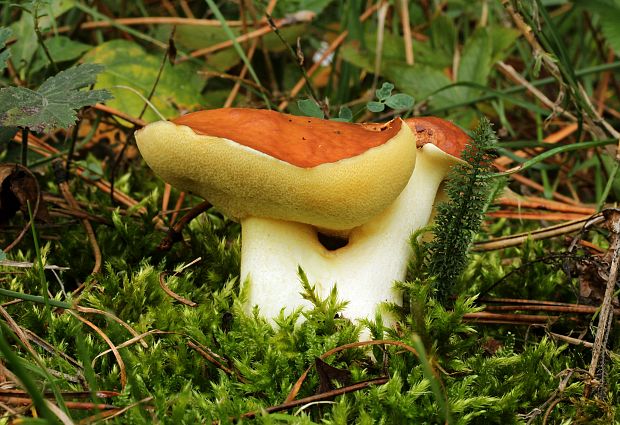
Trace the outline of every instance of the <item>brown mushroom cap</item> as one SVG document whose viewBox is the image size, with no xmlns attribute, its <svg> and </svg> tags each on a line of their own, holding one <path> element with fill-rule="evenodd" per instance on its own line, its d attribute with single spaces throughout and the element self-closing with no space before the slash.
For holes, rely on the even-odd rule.
<svg viewBox="0 0 620 425">
<path fill-rule="evenodd" d="M 224 108 L 190 113 L 173 120 L 176 125 L 186 125 L 199 134 L 228 139 L 299 167 L 308 168 L 360 155 L 370 149 L 384 144 L 399 132 L 402 121 L 398 120 L 379 125 L 376 131 L 369 132 L 367 128 L 359 125 L 302 116 L 297 116 L 266 110 L 239 108 Z"/>
<path fill-rule="evenodd" d="M 404 119 L 404 121 L 410 128 L 416 137 L 416 144 L 418 148 L 422 148 L 425 144 L 430 143 L 436 146 L 444 152 L 456 158 L 460 159 L 465 146 L 468 145 L 471 139 L 465 132 L 456 125 L 449 121 L 437 117 L 430 116 L 426 117 L 416 117 Z M 363 126 L 374 131 L 378 131 L 385 124 L 371 123 L 364 123 Z"/>
<path fill-rule="evenodd" d="M 416 147 L 411 130 L 399 118 L 385 125 L 383 131 L 374 131 L 361 125 L 287 115 L 271 111 L 230 108 L 189 114 L 172 122 L 162 121 L 150 124 L 135 134 L 138 146 L 148 165 L 164 179 L 180 189 L 193 192 L 207 199 L 231 218 L 239 220 L 251 216 L 272 218 L 305 223 L 336 231 L 351 229 L 365 223 L 392 204 L 407 184 L 415 165 Z"/>
<path fill-rule="evenodd" d="M 416 136 L 416 145 L 421 148 L 424 144 L 431 143 L 439 147 L 442 151 L 460 159 L 465 147 L 471 140 L 469 136 L 460 128 L 451 122 L 437 117 L 428 116 L 430 117 L 421 117 L 407 118 L 404 121 L 411 129 Z"/>
</svg>

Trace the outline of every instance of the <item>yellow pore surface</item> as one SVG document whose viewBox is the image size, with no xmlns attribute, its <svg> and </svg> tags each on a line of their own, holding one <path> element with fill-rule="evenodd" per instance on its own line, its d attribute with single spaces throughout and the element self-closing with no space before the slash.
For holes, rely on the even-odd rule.
<svg viewBox="0 0 620 425">
<path fill-rule="evenodd" d="M 308 168 L 298 167 L 227 139 L 196 134 L 191 128 L 166 121 L 160 121 L 148 125 L 135 133 L 138 147 L 148 165 L 163 179 L 179 189 L 201 195 L 225 214 L 237 221 L 247 217 L 265 217 L 310 224 L 324 229 L 347 230 L 361 225 L 388 207 L 406 186 L 415 165 L 416 149 L 415 137 L 407 125 L 401 125 L 400 131 L 386 143 L 357 156 Z"/>
</svg>

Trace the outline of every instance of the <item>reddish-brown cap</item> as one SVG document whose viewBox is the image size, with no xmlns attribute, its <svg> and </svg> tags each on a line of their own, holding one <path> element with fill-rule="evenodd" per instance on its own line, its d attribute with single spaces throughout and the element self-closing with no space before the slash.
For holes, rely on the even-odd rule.
<svg viewBox="0 0 620 425">
<path fill-rule="evenodd" d="M 444 152 L 461 160 L 462 152 L 471 139 L 463 130 L 451 122 L 441 118 L 429 116 L 427 117 L 421 117 L 407 118 L 404 121 L 410 128 L 416 137 L 416 144 L 419 149 L 426 144 L 430 143 L 436 146 Z M 362 125 L 369 129 L 376 131 L 382 128 L 385 124 L 373 123 L 366 123 Z"/>
<path fill-rule="evenodd" d="M 308 168 L 357 156 L 372 148 L 380 146 L 393 138 L 400 130 L 402 120 L 394 120 L 380 126 L 380 131 L 371 131 L 362 125 L 279 113 L 274 111 L 242 108 L 228 108 L 194 112 L 172 120 L 175 124 L 188 126 L 198 134 L 228 139 L 299 167 Z"/>
<path fill-rule="evenodd" d="M 463 130 L 451 122 L 437 117 L 428 116 L 430 117 L 421 117 L 409 118 L 404 120 L 409 126 L 416 137 L 416 145 L 421 148 L 424 144 L 431 143 L 438 147 L 443 151 L 455 157 L 460 159 L 465 146 L 468 145 L 471 139 Z"/>
</svg>

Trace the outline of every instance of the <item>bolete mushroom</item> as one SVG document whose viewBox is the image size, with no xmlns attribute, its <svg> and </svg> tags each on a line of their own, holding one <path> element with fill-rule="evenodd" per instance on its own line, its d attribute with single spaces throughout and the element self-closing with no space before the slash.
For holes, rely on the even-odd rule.
<svg viewBox="0 0 620 425">
<path fill-rule="evenodd" d="M 404 279 L 411 251 L 410 234 L 428 223 L 439 187 L 452 165 L 459 161 L 460 153 L 469 137 L 457 127 L 439 118 L 413 118 L 404 122 L 397 118 L 385 124 L 355 124 L 294 116 L 266 110 L 231 108 L 190 113 L 171 122 L 163 121 L 150 124 L 136 133 L 137 144 L 146 162 L 156 173 L 176 187 L 202 196 L 242 226 L 241 279 L 248 295 L 247 310 L 257 305 L 262 316 L 276 318 L 282 309 L 289 313 L 297 308 L 310 306 L 300 295 L 298 268 L 302 268 L 320 296 L 325 297 L 336 284 L 339 298 L 348 302 L 342 316 L 352 319 L 372 318 L 382 302 L 400 302 L 402 297 L 393 289 L 393 282 Z M 340 238 L 342 246 L 331 246 L 324 242 L 323 236 Z"/>
</svg>

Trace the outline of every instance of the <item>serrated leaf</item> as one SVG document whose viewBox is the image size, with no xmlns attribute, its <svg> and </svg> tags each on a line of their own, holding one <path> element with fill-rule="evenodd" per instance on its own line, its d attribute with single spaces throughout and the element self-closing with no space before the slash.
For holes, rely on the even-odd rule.
<svg viewBox="0 0 620 425">
<path fill-rule="evenodd" d="M 392 95 L 385 100 L 385 104 L 389 107 L 396 110 L 411 109 L 414 104 L 414 99 L 409 95 L 402 93 L 398 93 L 393 95 Z"/>
<path fill-rule="evenodd" d="M 367 109 L 371 112 L 377 113 L 378 112 L 382 112 L 385 108 L 385 104 L 381 102 L 371 101 L 367 103 Z"/>
<path fill-rule="evenodd" d="M 0 28 L 0 49 L 4 48 L 8 39 L 12 33 L 11 28 Z M 10 51 L 8 49 L 0 53 L 0 71 L 4 70 L 7 61 L 10 56 Z"/>
<path fill-rule="evenodd" d="M 318 104 L 314 100 L 310 99 L 302 99 L 297 102 L 299 108 L 302 113 L 306 116 L 318 118 L 324 118 L 324 113 Z"/>
<path fill-rule="evenodd" d="M 68 127 L 76 121 L 76 110 L 84 106 L 90 105 L 110 99 L 111 95 L 107 91 L 101 90 L 79 90 L 95 83 L 97 74 L 103 70 L 103 66 L 96 64 L 84 64 L 61 72 L 54 76 L 47 79 L 36 91 L 22 87 L 11 87 L 0 89 L 0 125 L 26 127 L 35 132 L 44 132 L 59 127 Z"/>
<path fill-rule="evenodd" d="M 388 82 L 384 82 L 381 88 L 376 90 L 376 97 L 381 101 L 383 101 L 387 99 L 391 94 L 393 89 L 394 89 L 394 85 L 393 84 Z"/>
</svg>

